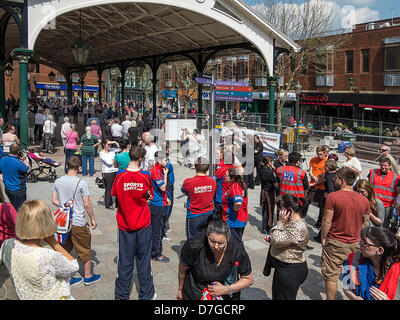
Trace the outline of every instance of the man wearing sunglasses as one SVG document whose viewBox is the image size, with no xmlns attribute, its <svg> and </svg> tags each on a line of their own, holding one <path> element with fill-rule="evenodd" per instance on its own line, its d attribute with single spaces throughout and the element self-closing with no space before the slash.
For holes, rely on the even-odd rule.
<svg viewBox="0 0 400 320">
<path fill-rule="evenodd" d="M 387 158 L 390 160 L 392 169 L 396 174 L 399 174 L 400 172 L 400 168 L 396 160 L 390 153 L 391 151 L 390 147 L 386 145 L 382 145 L 378 151 L 379 153 L 379 157 L 375 160 L 377 161 L 381 161 L 379 160 L 383 158 Z"/>
</svg>

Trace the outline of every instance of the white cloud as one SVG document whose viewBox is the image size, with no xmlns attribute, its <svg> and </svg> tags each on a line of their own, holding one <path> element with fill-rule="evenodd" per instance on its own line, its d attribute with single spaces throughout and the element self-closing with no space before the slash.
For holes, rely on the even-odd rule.
<svg viewBox="0 0 400 320">
<path fill-rule="evenodd" d="M 350 28 L 356 24 L 379 20 L 380 19 L 378 10 L 369 9 L 368 5 L 373 4 L 376 0 L 309 0 L 312 4 L 313 2 L 317 3 L 321 1 L 324 3 L 324 11 L 328 14 L 333 13 L 333 18 L 331 30 L 346 29 Z M 303 4 L 285 4 L 277 0 L 279 2 L 283 5 L 287 7 L 292 7 L 293 11 L 296 12 L 294 6 L 301 7 Z M 264 5 L 259 4 L 253 7 L 258 11 L 262 11 L 261 7 Z M 354 7 L 358 5 L 364 5 L 361 7 Z"/>
<path fill-rule="evenodd" d="M 355 8 L 350 5 L 346 5 L 342 7 L 338 13 L 338 19 L 340 19 L 340 24 L 341 28 L 349 28 L 356 24 L 362 23 L 379 20 L 379 12 L 375 10 L 370 9 L 369 7 Z"/>
</svg>

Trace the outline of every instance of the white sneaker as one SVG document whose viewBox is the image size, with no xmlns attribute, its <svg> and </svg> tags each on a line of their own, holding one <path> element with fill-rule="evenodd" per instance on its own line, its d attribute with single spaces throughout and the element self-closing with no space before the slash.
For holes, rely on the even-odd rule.
<svg viewBox="0 0 400 320">
<path fill-rule="evenodd" d="M 167 236 L 169 233 L 170 235 L 172 231 L 170 230 L 172 229 L 168 229 L 166 232 Z"/>
<path fill-rule="evenodd" d="M 151 300 L 156 300 L 157 296 L 156 292 L 155 291 L 154 295 Z"/>
<path fill-rule="evenodd" d="M 163 237 L 162 239 L 163 241 L 167 241 L 170 242 L 171 240 L 171 238 L 167 237 Z"/>
</svg>

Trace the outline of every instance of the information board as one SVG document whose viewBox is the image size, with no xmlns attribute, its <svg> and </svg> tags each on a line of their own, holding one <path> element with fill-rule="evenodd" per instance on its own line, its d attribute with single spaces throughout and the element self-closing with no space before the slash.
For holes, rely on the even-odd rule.
<svg viewBox="0 0 400 320">
<path fill-rule="evenodd" d="M 183 129 L 187 128 L 191 134 L 193 130 L 197 128 L 197 120 L 195 119 L 166 119 L 165 126 L 165 139 L 168 141 L 179 141 L 181 140 L 182 130 Z"/>
</svg>

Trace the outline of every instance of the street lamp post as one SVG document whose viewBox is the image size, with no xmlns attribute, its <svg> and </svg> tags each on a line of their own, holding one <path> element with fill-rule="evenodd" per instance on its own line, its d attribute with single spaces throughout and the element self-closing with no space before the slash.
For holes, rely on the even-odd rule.
<svg viewBox="0 0 400 320">
<path fill-rule="evenodd" d="M 296 86 L 295 85 L 296 99 L 296 129 L 295 127 L 296 132 L 295 136 L 296 142 L 296 150 L 299 151 L 299 112 L 300 96 L 302 88 L 298 80 L 298 82 Z"/>
</svg>

